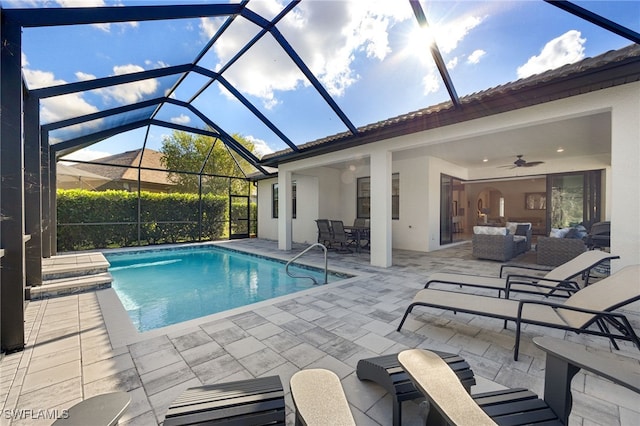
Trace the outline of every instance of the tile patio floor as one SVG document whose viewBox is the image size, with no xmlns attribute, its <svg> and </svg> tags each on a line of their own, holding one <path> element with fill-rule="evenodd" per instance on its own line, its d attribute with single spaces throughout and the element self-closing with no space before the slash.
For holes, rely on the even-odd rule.
<svg viewBox="0 0 640 426">
<path fill-rule="evenodd" d="M 394 251 L 394 266 L 386 269 L 370 267 L 368 254 L 330 254 L 329 268 L 355 272 L 359 277 L 318 287 L 309 291 L 142 334 L 135 332 L 112 289 L 32 302 L 27 306 L 25 327 L 28 344 L 23 352 L 7 355 L 0 363 L 0 425 L 51 424 L 51 420 L 25 413 L 59 412 L 90 396 L 116 390 L 129 391 L 133 402 L 121 420 L 123 425 L 154 425 L 162 422 L 168 405 L 186 388 L 203 384 L 279 374 L 287 391 L 289 377 L 299 369 L 318 367 L 331 369 L 340 377 L 358 425 L 391 425 L 391 403 L 389 395 L 376 384 L 358 381 L 354 370 L 359 359 L 416 347 L 430 348 L 460 354 L 469 362 L 484 389 L 496 386 L 528 387 L 541 395 L 543 389 L 544 354 L 533 345 L 531 338 L 542 334 L 564 337 L 565 332 L 534 327 L 525 328 L 519 362 L 512 361 L 513 331 L 502 329 L 502 321 L 430 309 L 416 309 L 400 333 L 395 329 L 408 303 L 430 273 L 444 270 L 497 275 L 500 263 L 473 260 L 468 243 L 428 254 L 406 251 Z M 640 396 L 598 377 L 580 373 L 573 381 L 574 406 L 570 422 L 575 425 L 636 425 L 640 416 Z M 295 245 L 292 252 L 278 251 L 276 242 L 252 239 L 223 243 L 230 247 L 287 259 L 301 251 L 305 246 Z M 420 424 L 420 405 L 406 402 L 403 411 L 405 424 Z M 566 337 L 574 341 L 608 349 L 608 341 L 568 333 Z M 623 343 L 621 352 L 640 360 L 640 352 Z M 293 424 L 293 404 L 287 392 L 287 423 Z M 305 262 L 321 265 L 320 252 L 301 258 Z M 630 318 L 637 329 L 640 324 L 639 307 L 634 305 Z M 23 418 L 12 420 L 10 416 L 23 410 Z"/>
</svg>

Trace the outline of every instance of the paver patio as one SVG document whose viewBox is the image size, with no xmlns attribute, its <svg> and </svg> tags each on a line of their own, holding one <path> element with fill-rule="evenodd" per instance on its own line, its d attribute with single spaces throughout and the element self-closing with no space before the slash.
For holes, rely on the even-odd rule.
<svg viewBox="0 0 640 426">
<path fill-rule="evenodd" d="M 355 374 L 356 364 L 360 359 L 416 347 L 428 348 L 460 354 L 469 362 L 482 388 L 497 386 L 527 387 L 542 395 L 545 355 L 533 345 L 531 338 L 540 335 L 565 336 L 564 331 L 525 326 L 519 362 L 512 359 L 514 328 L 502 329 L 502 321 L 432 309 L 420 309 L 410 316 L 401 332 L 394 331 L 407 305 L 431 272 L 448 271 L 497 275 L 500 263 L 471 259 L 469 242 L 461 245 L 430 253 L 394 250 L 394 266 L 386 269 L 371 267 L 367 253 L 349 255 L 330 253 L 329 268 L 357 273 L 357 278 L 314 288 L 308 291 L 145 333 L 136 333 L 111 289 L 32 302 L 27 306 L 25 326 L 27 345 L 24 351 L 8 355 L 0 362 L 2 425 L 50 424 L 53 420 L 47 418 L 90 396 L 116 390 L 129 391 L 133 402 L 121 420 L 123 425 L 151 425 L 161 422 L 170 403 L 186 388 L 203 384 L 279 374 L 287 392 L 287 424 L 294 424 L 293 406 L 288 388 L 289 377 L 302 368 L 327 368 L 339 375 L 358 425 L 391 425 L 391 400 L 384 390 L 374 383 L 359 381 Z M 580 373 L 573 382 L 574 406 L 570 424 L 633 425 L 640 417 L 640 396 L 593 375 Z M 292 252 L 279 251 L 275 241 L 251 239 L 223 243 L 234 248 L 287 259 L 306 247 L 296 244 Z M 420 424 L 422 405 L 405 402 L 403 411 L 405 424 Z M 599 348 L 610 348 L 607 339 L 566 333 L 567 339 Z M 624 342 L 620 351 L 612 351 L 612 363 L 620 353 L 640 360 L 640 351 Z M 639 309 L 636 304 L 628 311 L 633 325 L 640 325 Z M 320 253 L 312 252 L 301 261 L 321 265 Z"/>
</svg>

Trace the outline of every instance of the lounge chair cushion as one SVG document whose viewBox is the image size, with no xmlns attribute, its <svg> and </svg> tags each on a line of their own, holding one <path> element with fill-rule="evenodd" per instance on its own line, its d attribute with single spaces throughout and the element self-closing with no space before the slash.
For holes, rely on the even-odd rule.
<svg viewBox="0 0 640 426">
<path fill-rule="evenodd" d="M 563 305 L 570 307 L 583 308 L 587 306 L 592 310 L 601 311 L 609 311 L 625 304 L 624 302 L 637 298 L 640 291 L 640 287 L 638 284 L 638 267 L 628 267 L 619 271 L 613 276 L 590 285 L 572 295 Z M 586 313 L 559 309 L 558 314 L 572 327 L 577 328 L 581 328 L 593 319 L 593 315 Z M 608 281 L 613 277 L 616 281 L 616 285 L 607 285 Z"/>
<path fill-rule="evenodd" d="M 517 316 L 519 301 L 510 299 L 502 299 L 493 297 L 447 291 L 443 290 L 426 289 L 418 291 L 413 299 L 412 303 L 424 304 L 447 309 L 456 310 L 504 319 L 515 320 Z M 568 324 L 559 316 L 558 316 L 553 308 L 545 305 L 530 304 L 524 307 L 522 315 L 522 319 L 526 322 L 551 324 L 561 326 L 565 326 Z"/>
</svg>

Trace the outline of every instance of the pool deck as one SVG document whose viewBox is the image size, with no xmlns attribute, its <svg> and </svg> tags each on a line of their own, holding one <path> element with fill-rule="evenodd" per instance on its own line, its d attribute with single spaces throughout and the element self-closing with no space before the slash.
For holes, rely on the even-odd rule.
<svg viewBox="0 0 640 426">
<path fill-rule="evenodd" d="M 412 297 L 431 273 L 439 271 L 462 272 L 497 276 L 501 263 L 473 259 L 470 255 L 470 243 L 430 253 L 394 250 L 392 268 L 370 267 L 368 253 L 348 254 L 329 253 L 329 268 L 359 275 L 348 280 L 317 287 L 308 291 L 140 334 L 133 328 L 113 289 L 108 289 L 30 302 L 26 310 L 25 328 L 27 345 L 24 351 L 7 355 L 0 362 L 0 425 L 52 424 L 45 414 L 59 413 L 76 403 L 97 394 L 117 390 L 129 391 L 133 402 L 121 420 L 120 425 L 151 425 L 161 423 L 168 406 L 182 391 L 192 386 L 279 374 L 286 389 L 287 424 L 294 425 L 293 405 L 288 388 L 289 378 L 302 368 L 327 368 L 339 375 L 357 425 L 391 425 L 391 399 L 379 385 L 358 380 L 355 371 L 357 360 L 417 347 L 458 353 L 468 361 L 479 380 L 478 391 L 500 386 L 526 387 L 542 395 L 545 360 L 544 353 L 534 346 L 531 338 L 545 334 L 609 350 L 609 342 L 603 338 L 584 336 L 546 328 L 525 325 L 519 362 L 512 359 L 514 337 L 513 326 L 505 330 L 499 320 L 433 309 L 420 309 L 410 316 L 401 332 L 394 331 Z M 640 417 L 640 396 L 595 375 L 579 373 L 572 384 L 574 405 L 570 421 L 571 425 L 635 425 Z M 224 246 L 288 260 L 307 246 L 296 245 L 291 252 L 279 251 L 275 241 L 252 239 L 223 242 Z M 404 425 L 421 425 L 421 406 L 410 402 L 403 405 Z M 625 341 L 612 357 L 623 354 L 640 360 L 640 352 Z M 636 329 L 640 328 L 640 310 L 637 304 L 628 309 L 630 320 Z M 320 252 L 313 251 L 301 259 L 304 263 L 323 264 Z"/>
</svg>

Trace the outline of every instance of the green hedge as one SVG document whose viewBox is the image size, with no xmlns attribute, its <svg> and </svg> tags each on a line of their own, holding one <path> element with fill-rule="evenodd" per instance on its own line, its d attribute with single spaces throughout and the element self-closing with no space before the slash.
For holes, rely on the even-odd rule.
<svg viewBox="0 0 640 426">
<path fill-rule="evenodd" d="M 137 193 L 113 190 L 101 192 L 81 190 L 57 190 L 57 235 L 59 251 L 68 251 L 131 246 L 221 239 L 228 236 L 228 198 L 223 196 L 203 195 L 201 206 L 198 194 L 182 193 L 162 193 L 140 192 L 140 242 L 138 242 L 138 198 Z M 251 217 L 255 219 L 256 205 L 251 204 Z M 202 220 L 200 225 L 198 219 L 200 210 L 202 210 Z M 255 220 L 252 227 L 255 234 Z"/>
</svg>

